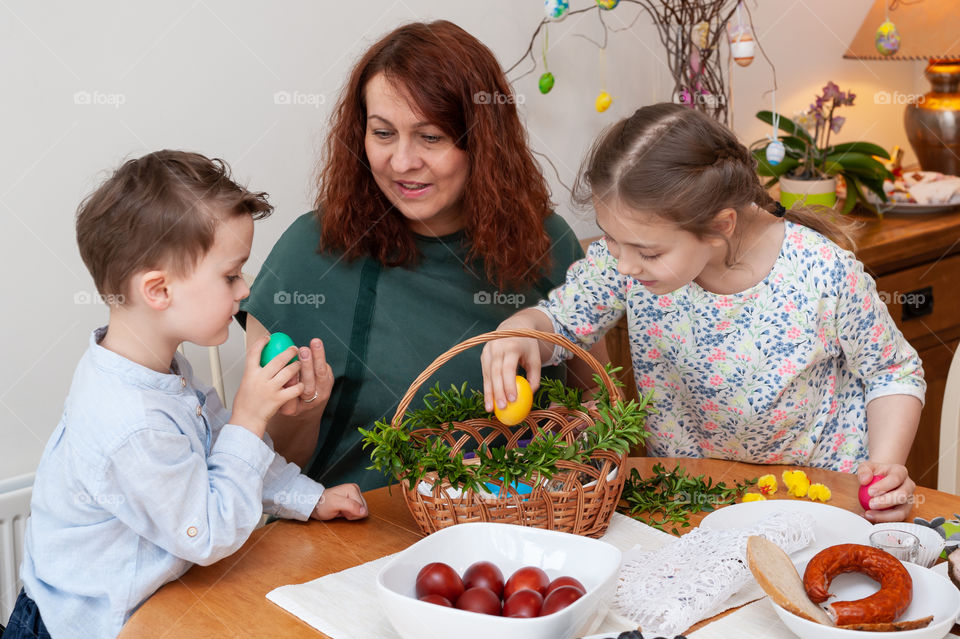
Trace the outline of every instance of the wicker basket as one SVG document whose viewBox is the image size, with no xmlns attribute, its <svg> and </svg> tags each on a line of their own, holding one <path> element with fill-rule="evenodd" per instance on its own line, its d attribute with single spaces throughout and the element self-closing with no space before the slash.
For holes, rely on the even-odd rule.
<svg viewBox="0 0 960 639">
<path fill-rule="evenodd" d="M 427 534 L 455 524 L 471 522 L 495 522 L 515 524 L 597 537 L 605 532 L 622 492 L 626 473 L 621 471 L 626 456 L 612 451 L 598 451 L 590 457 L 591 464 L 560 461 L 554 484 L 548 491 L 539 480 L 530 485 L 532 492 L 521 496 L 511 487 L 502 487 L 497 497 L 467 491 L 454 498 L 447 491 L 449 484 L 438 486 L 428 495 L 423 495 L 415 485 L 403 490 L 405 501 L 420 528 Z M 506 439 L 508 448 L 517 447 L 521 441 L 539 437 L 545 433 L 559 432 L 568 444 L 583 428 L 593 425 L 599 414 L 591 407 L 585 412 L 556 407 L 546 410 L 533 410 L 524 421 L 513 427 L 506 426 L 495 419 L 476 419 L 452 423 L 453 429 L 425 428 L 411 431 L 412 440 L 421 443 L 432 437 L 442 437 L 452 448 L 452 456 L 471 445 L 489 444 L 502 435 Z M 501 330 L 487 333 L 468 339 L 439 356 L 412 384 L 400 402 L 390 426 L 400 428 L 409 405 L 418 390 L 444 363 L 465 350 L 492 340 L 505 337 L 532 337 L 563 347 L 585 361 L 602 379 L 612 401 L 622 401 L 623 395 L 594 357 L 562 336 L 531 330 Z M 437 476 L 428 474 L 424 480 L 433 486 Z"/>
</svg>

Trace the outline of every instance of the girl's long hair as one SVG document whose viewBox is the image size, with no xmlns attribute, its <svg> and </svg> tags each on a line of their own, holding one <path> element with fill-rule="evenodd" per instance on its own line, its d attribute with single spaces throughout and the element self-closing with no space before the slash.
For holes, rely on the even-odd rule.
<svg viewBox="0 0 960 639">
<path fill-rule="evenodd" d="M 729 129 L 700 111 L 676 104 L 660 103 L 638 109 L 633 115 L 613 125 L 600 136 L 581 167 L 575 188 L 575 201 L 586 206 L 595 199 L 614 198 L 635 210 L 655 214 L 702 238 L 719 236 L 710 223 L 718 213 L 727 207 L 737 210 L 741 220 L 752 204 L 773 214 L 778 205 L 759 181 L 754 157 Z M 849 223 L 841 220 L 833 210 L 822 207 L 794 206 L 786 212 L 785 218 L 818 231 L 846 249 L 853 247 Z M 734 252 L 728 241 L 727 265 L 734 265 Z"/>
<path fill-rule="evenodd" d="M 414 234 L 374 181 L 364 147 L 367 112 L 364 97 L 365 86 L 378 73 L 407 94 L 424 119 L 439 127 L 468 155 L 470 168 L 461 203 L 469 246 L 468 265 L 480 260 L 488 281 L 504 287 L 533 284 L 549 271 L 551 242 L 543 223 L 552 211 L 549 189 L 528 146 L 509 84 L 491 51 L 471 35 L 447 20 L 401 26 L 372 46 L 355 66 L 331 117 L 331 128 L 325 144 L 318 181 L 317 213 L 323 223 L 320 250 L 340 250 L 348 260 L 367 255 L 388 266 L 413 266 L 419 258 Z"/>
</svg>

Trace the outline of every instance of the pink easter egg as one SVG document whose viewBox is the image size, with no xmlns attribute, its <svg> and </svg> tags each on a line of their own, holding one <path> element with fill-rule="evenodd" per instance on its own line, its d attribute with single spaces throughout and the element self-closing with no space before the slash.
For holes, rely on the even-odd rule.
<svg viewBox="0 0 960 639">
<path fill-rule="evenodd" d="M 868 484 L 860 486 L 858 495 L 860 504 L 865 511 L 870 510 L 869 503 L 871 498 L 868 492 L 869 487 L 881 480 L 886 476 L 875 475 L 871 481 Z"/>
</svg>

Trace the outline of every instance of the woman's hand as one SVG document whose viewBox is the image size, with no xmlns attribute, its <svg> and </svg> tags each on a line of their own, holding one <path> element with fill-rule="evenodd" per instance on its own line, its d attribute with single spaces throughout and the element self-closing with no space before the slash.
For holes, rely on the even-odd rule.
<svg viewBox="0 0 960 639">
<path fill-rule="evenodd" d="M 303 393 L 297 397 L 289 401 L 280 408 L 279 413 L 288 416 L 297 416 L 313 411 L 321 415 L 329 399 L 333 384 L 333 377 L 332 370 L 325 358 L 325 353 L 322 341 L 317 338 L 312 338 L 309 347 L 300 347 L 298 355 L 302 364 L 299 381 L 303 386 Z"/>
<path fill-rule="evenodd" d="M 865 517 L 873 523 L 886 522 L 900 522 L 906 520 L 913 506 L 916 484 L 909 476 L 904 465 L 867 461 L 860 464 L 857 470 L 858 479 L 861 486 L 869 484 L 875 475 L 880 475 L 885 477 L 869 488 L 870 502 L 870 510 L 866 511 Z"/>
<path fill-rule="evenodd" d="M 349 520 L 355 520 L 365 518 L 369 514 L 367 505 L 357 484 L 352 483 L 340 485 L 325 489 L 311 515 L 311 519 L 328 520 L 339 517 L 343 517 Z"/>
<path fill-rule="evenodd" d="M 489 342 L 484 346 L 481 357 L 485 403 L 485 410 L 493 411 L 495 402 L 498 407 L 505 408 L 508 401 L 515 401 L 517 396 L 516 385 L 516 377 L 518 364 L 523 367 L 532 390 L 536 391 L 539 386 L 541 362 L 551 355 L 553 347 L 534 338 L 503 338 Z M 534 309 L 525 309 L 515 314 L 500 324 L 496 330 L 529 329 L 552 333 L 552 323 L 544 313 Z"/>
</svg>

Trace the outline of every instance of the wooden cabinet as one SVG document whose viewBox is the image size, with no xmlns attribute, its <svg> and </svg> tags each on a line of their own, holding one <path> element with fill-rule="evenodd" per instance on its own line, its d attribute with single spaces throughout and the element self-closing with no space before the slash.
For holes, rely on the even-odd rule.
<svg viewBox="0 0 960 639">
<path fill-rule="evenodd" d="M 960 212 L 924 216 L 890 215 L 881 220 L 867 216 L 857 216 L 864 224 L 857 232 L 857 255 L 877 282 L 877 287 L 894 320 L 921 357 L 928 386 L 919 428 L 907 464 L 911 477 L 920 485 L 936 488 L 938 472 L 940 416 L 946 379 L 953 354 L 960 341 Z"/>
<path fill-rule="evenodd" d="M 897 325 L 920 354 L 928 386 L 919 428 L 907 464 L 911 477 L 920 485 L 936 489 L 938 468 L 940 415 L 946 379 L 953 353 L 960 342 L 960 212 L 929 215 L 888 215 L 882 220 L 868 214 L 851 216 L 861 224 L 854 233 L 857 244 L 856 253 L 870 274 L 876 279 L 878 290 Z M 630 362 L 629 345 L 625 322 L 621 323 L 607 334 L 606 341 L 611 360 L 624 368 L 623 379 L 632 397 L 636 394 Z M 585 247 L 590 240 L 583 240 Z"/>
</svg>

